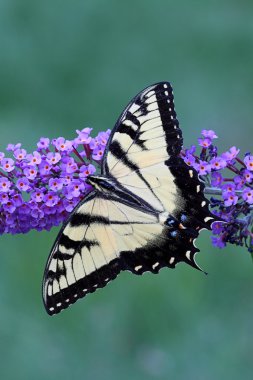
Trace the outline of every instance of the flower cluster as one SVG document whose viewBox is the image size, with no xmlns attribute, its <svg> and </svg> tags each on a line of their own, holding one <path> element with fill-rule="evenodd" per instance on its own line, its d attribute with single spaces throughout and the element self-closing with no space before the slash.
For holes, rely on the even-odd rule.
<svg viewBox="0 0 253 380">
<path fill-rule="evenodd" d="M 94 173 L 101 162 L 110 131 L 100 132 L 94 139 L 90 136 L 92 128 L 85 128 L 77 132 L 77 137 L 72 140 L 67 140 L 61 136 L 51 141 L 47 138 L 41 138 L 37 144 L 37 148 L 33 153 L 29 153 L 19 144 L 9 144 L 6 149 L 9 157 L 4 153 L 0 152 L 0 234 L 7 233 L 26 233 L 32 229 L 41 230 L 48 230 L 64 221 L 68 215 L 91 188 L 86 182 L 87 175 Z"/>
<path fill-rule="evenodd" d="M 48 230 L 64 221 L 73 209 L 92 188 L 86 181 L 87 175 L 94 174 L 101 162 L 107 141 L 111 131 L 100 132 L 95 138 L 91 137 L 92 128 L 85 128 L 77 132 L 77 137 L 70 141 L 60 137 L 51 141 L 47 138 L 41 138 L 37 144 L 37 148 L 33 153 L 29 153 L 19 144 L 7 146 L 8 158 L 5 153 L 0 152 L 0 234 L 7 233 L 26 233 L 32 229 L 41 230 Z M 253 155 L 246 153 L 243 158 L 239 158 L 240 151 L 234 146 L 227 151 L 219 154 L 218 149 L 214 142 L 217 136 L 213 130 L 203 130 L 198 141 L 199 149 L 194 145 L 189 149 L 183 149 L 181 155 L 185 162 L 190 166 L 196 169 L 200 177 L 205 183 L 205 193 L 210 195 L 210 202 L 213 214 L 223 222 L 214 222 L 212 226 L 212 243 L 221 249 L 228 243 L 244 246 L 253 254 L 253 217 L 252 213 L 253 205 Z"/>
<path fill-rule="evenodd" d="M 210 201 L 213 214 L 225 222 L 215 222 L 212 226 L 212 244 L 220 248 L 224 248 L 227 242 L 241 246 L 245 245 L 252 254 L 253 250 L 253 217 L 251 211 L 253 207 L 253 155 L 246 153 L 242 159 L 238 157 L 240 150 L 233 146 L 227 151 L 219 154 L 217 146 L 214 145 L 214 140 L 218 137 L 213 130 L 202 130 L 202 137 L 197 140 L 201 151 L 197 153 L 196 146 L 183 150 L 181 154 L 185 162 L 196 169 L 199 174 L 201 179 L 205 182 L 205 193 L 211 195 Z"/>
</svg>

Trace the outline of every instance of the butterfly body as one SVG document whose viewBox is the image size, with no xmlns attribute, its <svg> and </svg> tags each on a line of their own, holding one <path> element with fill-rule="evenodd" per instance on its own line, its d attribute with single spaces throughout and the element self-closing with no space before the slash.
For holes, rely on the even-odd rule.
<svg viewBox="0 0 253 380">
<path fill-rule="evenodd" d="M 174 108 L 172 88 L 168 82 L 161 82 L 145 89 L 132 100 L 120 116 L 109 138 L 102 164 L 101 175 L 88 177 L 87 182 L 95 188 L 75 209 L 61 230 L 53 247 L 46 266 L 43 284 L 43 298 L 47 312 L 51 315 L 57 313 L 85 295 L 103 287 L 123 270 L 128 270 L 135 274 L 142 274 L 147 271 L 157 274 L 162 267 L 174 268 L 177 263 L 184 262 L 198 269 L 194 256 L 198 250 L 193 243 L 202 228 L 209 229 L 214 219 L 209 210 L 208 201 L 204 196 L 204 187 L 195 170 L 186 165 L 180 155 L 182 144 L 182 136 Z"/>
</svg>

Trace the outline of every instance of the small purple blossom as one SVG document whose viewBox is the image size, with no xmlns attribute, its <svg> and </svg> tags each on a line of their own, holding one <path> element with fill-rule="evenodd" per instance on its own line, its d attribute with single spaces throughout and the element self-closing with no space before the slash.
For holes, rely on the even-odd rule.
<svg viewBox="0 0 253 380">
<path fill-rule="evenodd" d="M 49 175 L 51 171 L 52 165 L 51 165 L 45 160 L 43 160 L 39 166 L 39 169 L 40 173 L 42 176 Z"/>
<path fill-rule="evenodd" d="M 9 197 L 7 193 L 0 193 L 0 204 L 2 205 L 8 202 L 9 201 Z"/>
<path fill-rule="evenodd" d="M 50 165 L 54 165 L 56 164 L 61 160 L 61 156 L 60 153 L 57 152 L 53 153 L 55 152 L 50 152 L 46 155 L 46 159 L 47 161 Z"/>
<path fill-rule="evenodd" d="M 0 177 L 0 193 L 8 193 L 10 189 L 11 185 L 11 182 L 6 178 L 2 177 L 1 179 Z"/>
<path fill-rule="evenodd" d="M 211 139 L 207 137 L 208 138 L 199 138 L 198 141 L 199 145 L 205 148 L 208 148 L 212 143 Z"/>
<path fill-rule="evenodd" d="M 16 183 L 16 186 L 18 190 L 23 191 L 27 191 L 29 189 L 30 185 L 30 184 L 29 180 L 25 177 L 21 178 L 19 178 Z"/>
<path fill-rule="evenodd" d="M 90 134 L 92 130 L 92 128 L 85 128 L 81 130 L 82 131 L 76 130 L 76 131 L 78 135 L 79 136 L 75 139 L 75 143 L 79 145 L 80 144 L 88 144 L 90 143 L 92 138 L 91 138 Z"/>
<path fill-rule="evenodd" d="M 1 162 L 1 168 L 6 172 L 10 172 L 14 170 L 14 160 L 10 158 L 3 158 Z"/>
<path fill-rule="evenodd" d="M 245 183 L 245 181 L 246 181 L 244 176 L 240 175 L 236 175 L 233 179 L 234 184 L 235 183 L 237 191 L 238 190 L 242 189 Z"/>
<path fill-rule="evenodd" d="M 229 151 L 222 153 L 221 157 L 226 161 L 231 161 L 236 158 L 240 151 L 240 149 L 238 149 L 234 146 L 230 148 Z"/>
<path fill-rule="evenodd" d="M 226 241 L 225 243 L 224 239 L 222 235 L 220 236 L 212 236 L 212 244 L 217 247 L 221 249 L 225 247 L 226 245 Z"/>
<path fill-rule="evenodd" d="M 211 166 L 208 162 L 200 160 L 199 159 L 199 163 L 194 165 L 194 167 L 198 172 L 201 176 L 205 175 L 211 172 Z"/>
<path fill-rule="evenodd" d="M 242 198 L 249 204 L 253 204 L 253 189 L 251 189 L 247 187 L 246 186 L 242 193 Z"/>
<path fill-rule="evenodd" d="M 53 145 L 55 146 L 57 150 L 64 152 L 71 152 L 73 148 L 73 143 L 71 141 L 67 140 L 66 141 L 63 137 L 59 137 L 53 141 Z"/>
<path fill-rule="evenodd" d="M 218 235 L 224 231 L 224 223 L 220 222 L 214 222 L 212 225 L 212 230 L 213 234 Z"/>
<path fill-rule="evenodd" d="M 79 177 L 83 179 L 84 179 L 89 175 L 91 175 L 95 173 L 96 169 L 94 165 L 90 164 L 88 165 L 82 165 L 80 168 Z"/>
<path fill-rule="evenodd" d="M 31 200 L 35 202 L 38 202 L 39 203 L 43 201 L 44 197 L 44 192 L 40 189 L 34 189 L 36 190 L 32 191 L 31 196 Z"/>
<path fill-rule="evenodd" d="M 224 194 L 224 205 L 227 207 L 234 205 L 236 205 L 238 201 L 238 196 L 232 193 L 229 194 L 228 194 L 225 196 Z"/>
<path fill-rule="evenodd" d="M 37 144 L 38 150 L 47 149 L 48 149 L 50 145 L 50 141 L 49 138 L 47 138 L 41 137 L 38 143 Z"/>
<path fill-rule="evenodd" d="M 3 210 L 9 213 L 9 214 L 13 214 L 16 209 L 16 207 L 13 201 L 12 200 L 8 200 L 8 202 L 4 203 L 3 206 Z"/>
<path fill-rule="evenodd" d="M 202 130 L 201 134 L 203 135 L 201 136 L 205 136 L 204 137 L 209 139 L 212 140 L 216 138 L 218 138 L 218 137 L 214 131 L 212 130 Z"/>
<path fill-rule="evenodd" d="M 246 182 L 250 183 L 252 182 L 253 174 L 252 172 L 248 170 L 244 170 L 243 173 L 243 177 L 244 177 Z"/>
<path fill-rule="evenodd" d="M 19 144 L 8 144 L 6 148 L 7 151 L 12 151 L 14 152 L 15 150 L 20 148 L 21 147 L 21 143 L 17 143 Z"/>
<path fill-rule="evenodd" d="M 69 174 L 72 173 L 76 172 L 78 170 L 78 166 L 73 157 L 69 157 L 65 156 L 67 157 L 63 157 L 62 162 L 63 163 L 62 167 L 63 171 L 64 171 Z"/>
<path fill-rule="evenodd" d="M 92 156 L 93 160 L 98 161 L 100 161 L 102 159 L 104 152 L 104 148 L 100 145 L 98 145 L 98 146 L 94 148 Z"/>
<path fill-rule="evenodd" d="M 212 172 L 211 177 L 211 185 L 216 187 L 220 187 L 223 181 L 223 176 L 222 178 L 221 172 L 220 174 L 217 170 L 217 172 Z"/>
<path fill-rule="evenodd" d="M 250 155 L 246 155 L 244 159 L 244 163 L 249 171 L 253 171 L 253 156 Z"/>
<path fill-rule="evenodd" d="M 215 157 L 210 160 L 211 168 L 214 170 L 219 170 L 225 168 L 227 164 L 225 160 L 221 157 L 217 156 L 218 157 Z"/>
<path fill-rule="evenodd" d="M 48 192 L 48 193 L 44 195 L 43 201 L 44 201 L 46 206 L 51 207 L 55 206 L 58 203 L 59 199 L 58 195 L 57 195 L 53 192 Z"/>
<path fill-rule="evenodd" d="M 39 152 L 35 151 L 34 150 L 33 154 L 29 154 L 27 155 L 28 165 L 33 166 L 39 165 L 40 164 L 42 160 L 41 155 Z"/>
<path fill-rule="evenodd" d="M 14 152 L 14 156 L 16 159 L 17 160 L 23 160 L 26 156 L 27 153 L 25 149 L 23 149 L 17 148 L 19 149 L 15 149 Z"/>
<path fill-rule="evenodd" d="M 49 189 L 50 189 L 55 192 L 56 192 L 62 189 L 63 185 L 63 180 L 59 178 L 55 177 L 57 178 L 50 178 L 49 181 Z"/>
<path fill-rule="evenodd" d="M 29 179 L 32 180 L 34 180 L 37 174 L 37 169 L 34 167 L 25 167 L 23 171 L 25 176 Z"/>
<path fill-rule="evenodd" d="M 228 183 L 226 183 L 221 186 L 222 192 L 224 197 L 224 195 L 226 196 L 230 194 L 235 192 L 235 188 L 236 188 L 235 184 L 232 182 Z"/>
</svg>

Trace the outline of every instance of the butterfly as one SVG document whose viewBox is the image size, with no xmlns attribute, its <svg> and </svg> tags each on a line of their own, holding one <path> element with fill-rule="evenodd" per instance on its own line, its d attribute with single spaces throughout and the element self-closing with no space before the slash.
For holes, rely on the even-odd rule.
<svg viewBox="0 0 253 380">
<path fill-rule="evenodd" d="M 204 185 L 193 168 L 188 166 L 180 156 L 183 140 L 174 108 L 173 91 L 169 82 L 161 82 L 148 87 L 132 99 L 119 118 L 110 136 L 103 156 L 101 174 L 88 176 L 87 181 L 94 189 L 76 207 L 60 231 L 48 259 L 43 280 L 43 298 L 45 307 L 49 315 L 56 314 L 86 295 L 104 287 L 122 271 L 127 270 L 137 275 L 147 272 L 158 273 L 162 267 L 175 268 L 177 263 L 184 262 L 195 268 L 200 269 L 193 258 L 198 250 L 193 243 L 202 229 L 210 229 L 214 218 L 209 209 L 209 203 L 204 194 Z"/>
</svg>

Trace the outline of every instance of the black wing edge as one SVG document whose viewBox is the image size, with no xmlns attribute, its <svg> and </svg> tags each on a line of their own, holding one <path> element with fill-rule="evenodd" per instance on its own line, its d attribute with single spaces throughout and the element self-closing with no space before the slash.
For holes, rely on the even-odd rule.
<svg viewBox="0 0 253 380">
<path fill-rule="evenodd" d="M 121 125 L 123 119 L 131 107 L 134 103 L 139 105 L 140 109 L 145 113 L 144 104 L 145 98 L 145 94 L 152 90 L 155 91 L 162 120 L 165 125 L 170 127 L 169 132 L 167 129 L 166 134 L 171 137 L 179 134 L 179 138 L 175 139 L 173 151 L 179 153 L 183 143 L 182 134 L 180 128 L 178 128 L 178 122 L 175 111 L 174 102 L 173 89 L 169 81 L 162 81 L 148 86 L 138 93 L 128 104 L 120 115 L 114 126 L 108 139 L 104 154 L 102 161 L 101 170 L 102 174 L 109 174 L 106 162 L 109 149 L 111 142 L 116 131 L 118 131 Z M 173 130 L 173 125 L 177 125 L 177 130 Z M 165 95 L 165 90 L 169 94 Z M 136 131 L 136 135 L 138 135 L 138 131 Z M 168 100 L 170 101 L 168 105 Z M 170 150 L 170 154 L 172 153 Z"/>
</svg>

